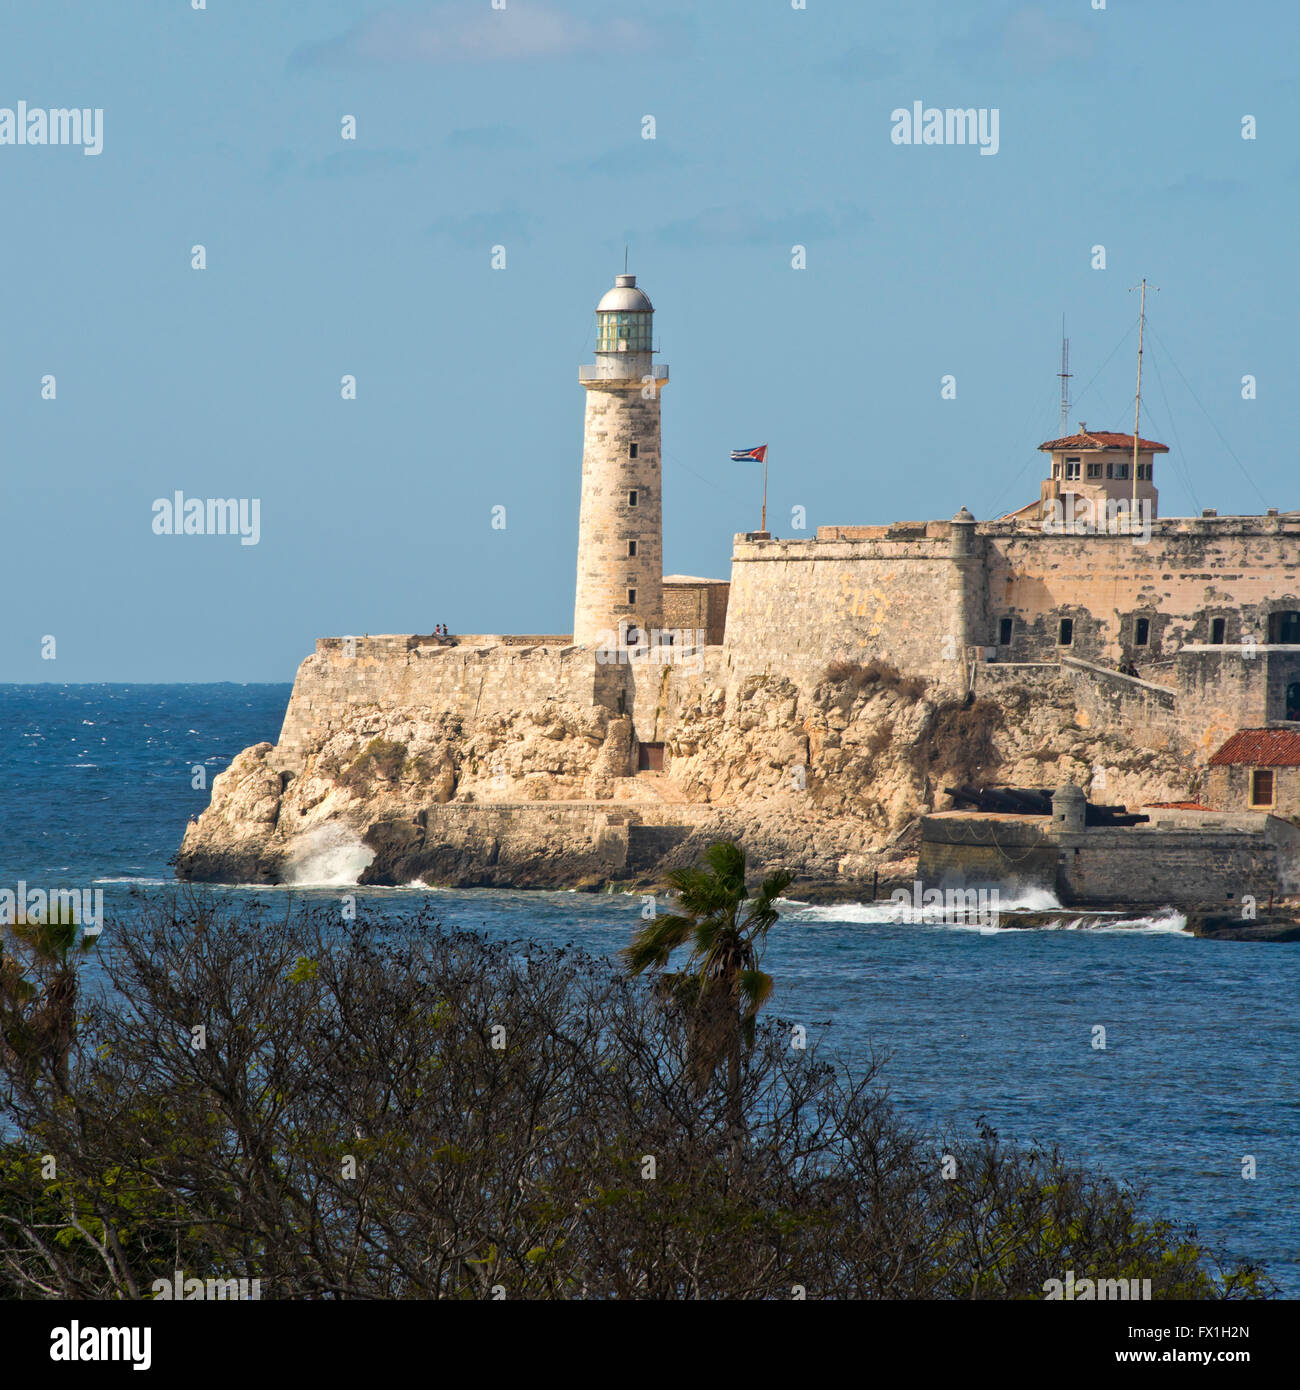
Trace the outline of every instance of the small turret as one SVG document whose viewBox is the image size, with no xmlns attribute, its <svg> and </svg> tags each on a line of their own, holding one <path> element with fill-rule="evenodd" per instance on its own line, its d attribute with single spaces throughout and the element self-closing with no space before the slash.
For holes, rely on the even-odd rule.
<svg viewBox="0 0 1300 1390">
<path fill-rule="evenodd" d="M 1054 829 L 1063 832 L 1082 832 L 1086 827 L 1087 799 L 1085 793 L 1071 781 L 1058 789 L 1052 796 L 1052 820 Z"/>
</svg>

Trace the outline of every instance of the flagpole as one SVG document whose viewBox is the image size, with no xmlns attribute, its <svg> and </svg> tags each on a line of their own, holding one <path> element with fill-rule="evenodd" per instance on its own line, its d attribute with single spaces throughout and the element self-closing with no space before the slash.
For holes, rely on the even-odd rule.
<svg viewBox="0 0 1300 1390">
<path fill-rule="evenodd" d="M 761 531 L 766 532 L 766 510 L 767 476 L 768 469 L 767 460 L 767 450 L 765 446 L 763 453 L 764 474 L 763 493 Z"/>
</svg>

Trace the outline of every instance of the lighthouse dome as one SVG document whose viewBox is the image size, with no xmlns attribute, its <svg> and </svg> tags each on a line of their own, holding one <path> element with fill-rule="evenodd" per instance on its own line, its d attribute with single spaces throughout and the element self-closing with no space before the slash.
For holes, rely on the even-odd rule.
<svg viewBox="0 0 1300 1390">
<path fill-rule="evenodd" d="M 630 273 L 616 276 L 615 286 L 604 295 L 597 306 L 597 313 L 616 312 L 653 312 L 653 307 L 647 295 L 636 287 L 636 277 Z"/>
</svg>

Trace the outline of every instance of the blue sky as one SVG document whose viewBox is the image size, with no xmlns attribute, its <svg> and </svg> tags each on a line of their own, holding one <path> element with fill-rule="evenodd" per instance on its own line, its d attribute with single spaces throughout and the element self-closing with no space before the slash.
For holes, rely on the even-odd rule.
<svg viewBox="0 0 1300 1390">
<path fill-rule="evenodd" d="M 567 632 L 572 613 L 583 400 L 576 368 L 592 358 L 595 301 L 628 262 L 656 305 L 656 336 L 673 375 L 663 401 L 666 568 L 725 577 L 733 533 L 758 525 L 760 470 L 727 461 L 732 447 L 770 443 L 772 530 L 788 536 L 796 504 L 813 526 L 950 515 L 963 503 L 983 519 L 1037 495 L 1042 441 L 1057 435 L 1060 316 L 1066 314 L 1078 418 L 1095 428 L 1131 429 L 1137 281 L 1152 280 L 1143 432 L 1171 445 L 1159 479 L 1162 514 L 1299 507 L 1294 314 L 1300 159 L 1293 64 L 1300 24 L 1294 4 L 1133 0 L 947 1 L 753 0 L 522 0 L 400 4 L 192 0 L 47 1 L 6 11 L 0 106 L 103 108 L 104 151 L 0 145 L 0 383 L 6 564 L 0 681 L 288 680 L 317 635 L 404 631 Z M 260 498 L 261 540 L 154 535 L 152 502 L 180 490 L 188 496 Z M 891 111 L 915 102 L 999 110 L 1000 150 L 893 144 Z M 339 398 L 343 374 L 356 375 L 357 400 Z M 190 269 L 192 245 L 206 246 L 208 269 Z M 793 244 L 807 246 L 807 269 L 791 269 Z M 343 116 L 356 116 L 357 140 L 340 139 Z M 507 269 L 491 269 L 492 245 L 506 246 Z"/>
</svg>

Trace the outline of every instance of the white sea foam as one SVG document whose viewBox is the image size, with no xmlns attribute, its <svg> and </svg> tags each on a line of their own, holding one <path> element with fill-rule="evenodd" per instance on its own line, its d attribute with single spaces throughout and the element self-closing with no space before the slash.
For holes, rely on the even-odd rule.
<svg viewBox="0 0 1300 1390">
<path fill-rule="evenodd" d="M 1001 926 L 975 920 L 927 921 L 919 925 L 977 932 L 986 935 L 1019 930 L 1060 930 L 1113 931 L 1178 934 L 1186 931 L 1186 916 L 1169 907 L 1148 915 L 1131 915 L 1120 912 L 1091 912 L 1072 915 L 1048 889 L 1025 889 L 1011 899 L 1001 898 L 997 905 Z M 862 924 L 891 925 L 905 922 L 907 907 L 886 900 L 812 905 L 791 900 L 783 900 L 778 904 L 784 920 L 791 923 L 820 924 Z M 1016 927 L 1014 920 L 1016 914 L 1050 912 L 1062 914 L 1058 919 L 1029 928 Z"/>
<path fill-rule="evenodd" d="M 358 834 L 347 826 L 328 824 L 306 832 L 296 838 L 286 860 L 283 881 L 286 885 L 304 887 L 334 887 L 356 885 L 363 871 L 374 860 L 374 852 L 364 846 Z"/>
</svg>

